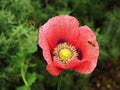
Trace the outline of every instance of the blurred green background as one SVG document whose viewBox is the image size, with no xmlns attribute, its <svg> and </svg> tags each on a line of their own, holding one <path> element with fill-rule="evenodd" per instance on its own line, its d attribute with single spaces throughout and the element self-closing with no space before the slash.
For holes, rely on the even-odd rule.
<svg viewBox="0 0 120 90">
<path fill-rule="evenodd" d="M 45 69 L 46 63 L 42 56 L 42 52 L 38 45 L 38 29 L 40 25 L 42 25 L 50 18 L 57 15 L 66 14 L 76 17 L 80 21 L 80 25 L 87 25 L 94 30 L 95 34 L 96 34 L 100 49 L 100 54 L 99 58 L 98 65 L 94 72 L 88 75 L 83 75 L 71 70 L 65 70 L 65 74 L 63 76 L 62 81 L 61 90 L 119 90 L 120 88 L 120 39 L 120 0 L 0 0 L 0 90 L 53 90 L 57 90 L 59 76 L 57 77 L 51 76 Z M 32 19 L 33 25 L 30 24 Z"/>
</svg>

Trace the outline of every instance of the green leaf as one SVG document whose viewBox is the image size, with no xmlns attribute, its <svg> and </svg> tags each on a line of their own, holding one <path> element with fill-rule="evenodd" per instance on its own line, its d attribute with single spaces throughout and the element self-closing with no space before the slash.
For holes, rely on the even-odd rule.
<svg viewBox="0 0 120 90">
<path fill-rule="evenodd" d="M 18 68 L 22 66 L 20 65 L 24 62 L 26 55 L 23 53 L 17 53 L 16 55 L 12 56 L 11 55 L 11 60 L 14 66 L 14 67 Z"/>
<path fill-rule="evenodd" d="M 33 52 L 37 51 L 37 46 L 31 46 L 28 50 L 27 52 L 30 53 L 35 53 Z"/>
<path fill-rule="evenodd" d="M 28 90 L 26 86 L 20 86 L 19 88 L 18 86 L 16 90 Z"/>
<path fill-rule="evenodd" d="M 29 85 L 31 86 L 35 81 L 37 78 L 36 77 L 36 73 L 34 71 L 33 73 L 29 73 L 27 76 L 27 80 Z"/>
</svg>

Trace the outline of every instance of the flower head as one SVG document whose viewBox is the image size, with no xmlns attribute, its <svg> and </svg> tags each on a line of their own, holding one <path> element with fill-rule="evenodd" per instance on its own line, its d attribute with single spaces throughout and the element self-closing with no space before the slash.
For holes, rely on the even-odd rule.
<svg viewBox="0 0 120 90">
<path fill-rule="evenodd" d="M 61 16 L 57 16 L 50 19 L 42 26 L 40 26 L 39 33 L 39 45 L 42 49 L 43 51 L 43 55 L 47 63 L 47 67 L 46 68 L 49 73 L 55 76 L 59 75 L 61 73 L 62 69 L 72 69 L 78 72 L 82 73 L 87 74 L 92 72 L 96 66 L 99 53 L 99 49 L 98 44 L 96 40 L 96 38 L 92 30 L 87 26 L 80 26 L 79 28 L 79 23 L 77 19 L 71 16 L 65 15 L 59 15 Z"/>
</svg>

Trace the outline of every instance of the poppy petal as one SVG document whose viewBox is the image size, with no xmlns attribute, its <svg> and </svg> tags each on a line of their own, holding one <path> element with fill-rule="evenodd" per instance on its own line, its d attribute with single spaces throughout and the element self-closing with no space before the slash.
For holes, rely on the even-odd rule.
<svg viewBox="0 0 120 90">
<path fill-rule="evenodd" d="M 82 26 L 81 28 L 80 26 L 80 35 L 79 40 L 76 44 L 76 48 L 77 47 L 81 50 L 82 54 L 82 60 L 80 61 L 82 61 L 79 65 L 74 68 L 75 70 L 80 72 L 83 73 L 89 73 L 93 71 L 96 66 L 99 53 L 99 49 L 98 44 L 96 40 L 96 38 L 93 32 L 90 28 L 86 26 Z M 96 45 L 94 46 L 87 42 L 90 41 Z"/>
<path fill-rule="evenodd" d="M 79 37 L 79 33 L 77 31 L 79 30 L 78 25 L 79 24 L 77 19 L 71 16 L 65 15 L 59 15 L 61 16 L 57 16 L 48 20 L 48 22 L 42 26 L 42 28 L 44 32 L 44 36 L 46 39 L 48 43 L 50 50 L 53 50 L 56 46 L 58 41 L 62 39 L 64 39 L 69 42 L 72 43 L 76 41 L 77 40 L 73 38 L 76 37 L 76 38 Z"/>
<path fill-rule="evenodd" d="M 96 66 L 96 62 L 91 61 L 86 59 L 87 60 L 82 60 L 80 64 L 72 69 L 76 70 L 75 71 L 85 74 L 88 74 L 92 72 Z"/>
<path fill-rule="evenodd" d="M 46 69 L 50 74 L 54 76 L 58 76 L 62 71 L 61 69 L 54 66 L 52 60 L 49 47 L 46 39 L 44 36 L 45 31 L 44 31 L 42 27 L 40 27 L 39 35 L 40 33 L 39 38 L 39 44 L 43 51 L 43 55 L 48 64 L 46 68 Z"/>
<path fill-rule="evenodd" d="M 49 63 L 46 68 L 46 69 L 50 74 L 54 76 L 58 76 L 62 71 L 62 69 L 58 68 L 53 65 L 49 65 Z"/>
<path fill-rule="evenodd" d="M 39 31 L 39 35 L 40 33 L 39 38 L 39 45 L 42 49 L 43 53 L 43 57 L 44 57 L 48 64 L 52 64 L 53 63 L 52 60 L 49 47 L 47 42 L 44 36 L 44 29 L 43 31 L 42 26 Z"/>
<path fill-rule="evenodd" d="M 80 64 L 80 60 L 76 59 L 74 59 L 65 64 L 64 63 L 60 63 L 62 62 L 54 59 L 53 61 L 55 66 L 60 68 L 67 69 L 71 69 L 76 66 Z"/>
<path fill-rule="evenodd" d="M 81 39 L 80 42 L 76 43 L 78 44 L 82 43 L 80 48 L 79 46 L 77 47 L 81 49 L 82 54 L 82 58 L 90 58 L 91 59 L 96 58 L 95 61 L 98 59 L 99 51 L 98 42 L 97 44 L 96 38 L 93 32 L 90 28 L 86 26 L 82 26 L 81 28 L 80 26 L 80 38 L 84 38 L 85 39 Z M 90 41 L 96 46 L 94 46 L 88 42 Z"/>
</svg>

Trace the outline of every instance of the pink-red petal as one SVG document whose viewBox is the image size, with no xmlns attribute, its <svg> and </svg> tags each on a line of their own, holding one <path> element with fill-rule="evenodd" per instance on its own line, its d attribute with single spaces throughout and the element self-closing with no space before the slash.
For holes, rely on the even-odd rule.
<svg viewBox="0 0 120 90">
<path fill-rule="evenodd" d="M 76 18 L 72 17 L 73 16 L 63 15 L 59 15 L 61 16 L 57 16 L 48 20 L 48 22 L 41 27 L 43 28 L 40 28 L 40 30 L 42 29 L 44 32 L 44 36 L 46 39 L 50 49 L 52 50 L 56 47 L 57 43 L 60 39 L 64 39 L 70 43 L 74 43 L 78 40 L 77 39 L 75 39 L 79 37 L 79 33 L 76 31 L 79 31 L 78 24 L 79 24 Z M 41 34 L 43 34 L 42 32 Z"/>
<path fill-rule="evenodd" d="M 99 49 L 98 44 L 96 40 L 96 38 L 93 32 L 90 28 L 86 26 L 82 26 L 81 28 L 80 26 L 80 36 L 77 43 L 76 42 L 76 47 L 77 47 L 81 50 L 82 54 L 82 58 L 81 62 L 78 66 L 74 67 L 75 70 L 79 72 L 84 73 L 86 74 L 91 72 L 95 69 L 97 62 L 99 53 Z M 94 46 L 87 42 L 90 41 L 96 45 Z"/>
<path fill-rule="evenodd" d="M 67 69 L 71 69 L 76 66 L 80 64 L 80 60 L 76 59 L 74 59 L 65 64 L 60 61 L 54 59 L 54 61 L 53 61 L 55 66 L 60 68 Z"/>
<path fill-rule="evenodd" d="M 93 32 L 89 27 L 85 26 L 81 26 L 80 29 L 80 38 L 79 36 L 78 40 L 76 44 L 76 48 L 77 47 L 81 50 L 82 54 L 82 58 L 92 58 L 96 57 L 97 58 L 99 54 L 99 49 L 98 44 L 96 40 L 96 38 Z M 94 46 L 87 42 L 90 41 L 96 45 Z"/>
<path fill-rule="evenodd" d="M 62 71 L 62 69 L 58 68 L 53 65 L 48 64 L 46 68 L 46 69 L 50 74 L 54 76 L 58 76 Z"/>
<path fill-rule="evenodd" d="M 39 46 L 42 48 L 43 56 L 47 62 L 48 64 L 52 64 L 53 62 L 52 61 L 52 57 L 51 56 L 49 47 L 45 37 L 44 36 L 44 32 L 45 32 L 42 28 L 41 26 L 39 33 Z"/>
<path fill-rule="evenodd" d="M 87 60 L 83 59 L 79 65 L 73 68 L 75 71 L 85 74 L 88 74 L 92 72 L 96 66 L 96 63 L 98 63 L 92 60 L 91 61 L 86 59 Z"/>
</svg>

